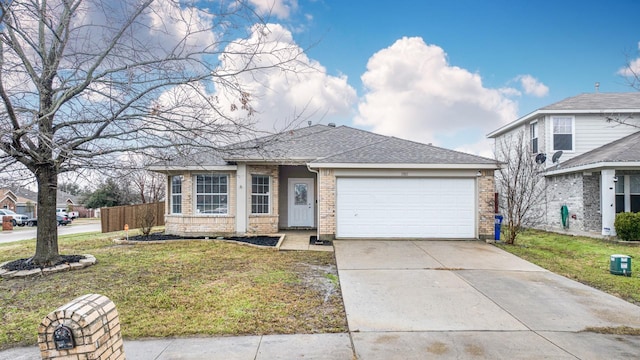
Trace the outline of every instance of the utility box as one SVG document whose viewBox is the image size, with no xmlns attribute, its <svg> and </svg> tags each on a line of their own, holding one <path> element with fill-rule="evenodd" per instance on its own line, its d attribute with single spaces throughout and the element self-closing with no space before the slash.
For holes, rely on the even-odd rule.
<svg viewBox="0 0 640 360">
<path fill-rule="evenodd" d="M 632 264 L 630 256 L 625 255 L 615 254 L 616 255 L 611 255 L 610 260 L 610 273 L 616 275 L 631 276 L 632 270 L 631 266 Z"/>
</svg>

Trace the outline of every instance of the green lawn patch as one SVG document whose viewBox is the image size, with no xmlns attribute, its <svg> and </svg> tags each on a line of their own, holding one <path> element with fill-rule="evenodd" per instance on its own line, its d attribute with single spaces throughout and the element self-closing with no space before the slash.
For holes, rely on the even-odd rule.
<svg viewBox="0 0 640 360">
<path fill-rule="evenodd" d="M 90 293 L 98 293 L 108 297 L 117 305 L 124 338 L 163 337 L 205 335 L 235 335 L 341 332 L 347 331 L 345 313 L 339 287 L 333 278 L 336 274 L 334 253 L 318 252 L 282 252 L 214 241 L 171 241 L 161 244 L 131 245 L 115 245 L 107 235 L 89 234 L 60 237 L 60 250 L 62 254 L 93 254 L 97 259 L 97 264 L 86 269 L 30 278 L 0 280 L 0 349 L 37 343 L 37 328 L 40 322 L 49 312 L 79 296 Z M 30 256 L 34 253 L 36 243 L 32 240 L 0 245 L 0 263 Z"/>
<path fill-rule="evenodd" d="M 630 302 L 640 305 L 640 247 L 632 244 L 617 243 L 586 237 L 572 236 L 546 232 L 529 230 L 519 235 L 515 245 L 496 244 L 501 248 L 542 267 L 556 273 L 609 293 Z M 632 276 L 628 277 L 610 274 L 610 257 L 613 253 L 632 256 Z"/>
</svg>

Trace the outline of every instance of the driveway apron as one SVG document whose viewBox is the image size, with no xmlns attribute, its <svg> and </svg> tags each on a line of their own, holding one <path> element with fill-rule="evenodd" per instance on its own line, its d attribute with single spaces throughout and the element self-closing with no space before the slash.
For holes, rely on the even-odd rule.
<svg viewBox="0 0 640 360">
<path fill-rule="evenodd" d="M 599 359 L 635 358 L 640 352 L 640 336 L 605 335 L 583 331 L 589 328 L 628 327 L 640 328 L 640 308 L 623 300 L 552 273 L 486 243 L 477 241 L 387 241 L 341 240 L 334 243 L 342 293 L 355 352 L 359 359 L 422 359 L 427 358 L 450 359 Z"/>
</svg>

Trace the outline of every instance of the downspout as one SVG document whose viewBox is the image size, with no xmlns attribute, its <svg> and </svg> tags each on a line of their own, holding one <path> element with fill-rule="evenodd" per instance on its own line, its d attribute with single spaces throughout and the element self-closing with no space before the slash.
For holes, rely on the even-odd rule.
<svg viewBox="0 0 640 360">
<path fill-rule="evenodd" d="M 316 174 L 317 186 L 317 196 L 315 196 L 316 204 L 316 218 L 317 216 L 316 223 L 316 239 L 320 241 L 320 236 L 319 232 L 320 228 L 320 213 L 319 204 L 320 206 L 319 196 L 321 192 L 320 188 L 319 169 L 318 171 L 311 169 L 311 168 L 308 162 L 306 165 L 309 172 L 315 173 Z"/>
</svg>

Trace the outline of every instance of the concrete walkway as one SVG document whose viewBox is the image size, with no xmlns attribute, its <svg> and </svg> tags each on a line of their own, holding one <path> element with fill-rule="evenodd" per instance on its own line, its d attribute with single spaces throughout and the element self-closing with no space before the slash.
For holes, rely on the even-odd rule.
<svg viewBox="0 0 640 360">
<path fill-rule="evenodd" d="M 336 241 L 334 245 L 350 334 L 281 335 L 125 341 L 125 351 L 129 360 L 210 359 L 251 360 L 274 359 L 325 359 L 330 360 L 417 359 L 635 359 L 640 353 L 640 336 L 604 335 L 582 331 L 590 327 L 614 327 L 625 326 L 640 328 L 640 308 L 615 297 L 549 272 L 490 245 L 480 242 L 422 241 Z M 40 356 L 36 346 L 0 352 L 1 360 L 38 360 Z"/>
</svg>

